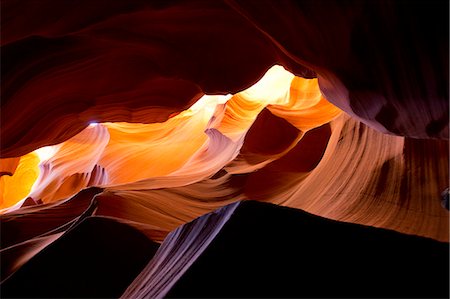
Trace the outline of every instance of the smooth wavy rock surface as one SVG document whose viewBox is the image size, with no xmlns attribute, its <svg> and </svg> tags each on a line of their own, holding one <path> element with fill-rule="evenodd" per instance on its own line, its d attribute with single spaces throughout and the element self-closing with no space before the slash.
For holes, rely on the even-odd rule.
<svg viewBox="0 0 450 299">
<path fill-rule="evenodd" d="M 46 210 L 42 203 L 56 206 L 77 194 L 80 190 L 93 186 L 106 188 L 96 196 L 96 214 L 116 218 L 138 228 L 153 240 L 162 241 L 167 234 L 178 226 L 206 213 L 237 200 L 254 199 L 303 209 L 312 213 L 333 219 L 393 229 L 401 232 L 429 237 L 448 242 L 448 212 L 441 207 L 439 198 L 448 181 L 448 142 L 428 139 L 421 140 L 383 134 L 342 113 L 320 96 L 316 79 L 301 79 L 277 66 L 272 68 L 257 84 L 235 95 L 221 96 L 204 96 L 194 105 L 163 123 L 143 124 L 115 123 L 93 124 L 66 142 L 32 152 L 40 157 L 39 174 L 28 197 L 3 210 L 8 213 L 28 213 L 21 205 L 37 205 L 29 211 Z"/>
<path fill-rule="evenodd" d="M 2 63 L 2 157 L 18 157 L 46 145 L 57 144 L 74 136 L 91 122 L 140 122 L 147 123 L 164 121 L 173 113 L 186 109 L 204 94 L 235 93 L 253 85 L 273 64 L 281 64 L 298 76 L 319 78 L 321 90 L 328 100 L 370 126 L 382 131 L 415 138 L 448 138 L 448 1 L 349 1 L 342 5 L 339 1 L 319 1 L 313 0 L 273 2 L 269 1 L 179 1 L 167 3 L 136 0 L 124 3 L 107 4 L 104 0 L 84 1 L 76 4 L 61 0 L 56 6 L 52 0 L 34 2 L 2 1 L 2 56 L 9 58 Z"/>
<path fill-rule="evenodd" d="M 285 296 L 444 296 L 442 267 L 449 262 L 441 256 L 449 242 L 449 95 L 449 53 L 448 1 L 366 0 L 292 0 L 106 1 L 5 0 L 1 2 L 1 71 L 0 164 L 1 282 L 11 296 L 77 297 L 214 296 L 266 296 L 286 290 Z M 290 258 L 306 284 L 302 292 L 292 286 L 299 284 L 273 261 Z M 206 278 L 222 277 L 202 288 L 195 287 L 202 276 L 195 267 L 216 274 Z M 257 261 L 269 259 L 239 269 L 246 252 L 262 252 Z M 235 277 L 238 281 L 223 294 L 213 292 Z M 216 242 L 229 243 L 230 253 L 214 247 Z M 246 229 L 255 233 L 254 246 L 243 235 Z M 334 287 L 326 289 L 318 284 L 320 277 Z M 202 259 L 218 266 L 217 270 L 203 266 Z M 211 250 L 222 257 L 217 262 L 207 254 Z M 291 217 L 288 207 L 303 210 Z M 351 288 L 345 280 L 348 276 L 355 281 Z M 74 282 L 80 282 L 87 288 L 76 289 Z M 282 207 L 253 203 L 248 200 L 274 204 Z M 242 235 L 233 223 L 243 224 Z M 244 284 L 246 274 L 256 279 Z M 236 229 L 235 239 L 231 237 L 230 227 Z M 262 282 L 261 293 L 256 289 L 257 281 Z M 381 277 L 366 269 L 377 269 Z M 151 261 L 159 244 L 163 245 Z M 238 268 L 234 274 L 228 266 Z"/>
</svg>

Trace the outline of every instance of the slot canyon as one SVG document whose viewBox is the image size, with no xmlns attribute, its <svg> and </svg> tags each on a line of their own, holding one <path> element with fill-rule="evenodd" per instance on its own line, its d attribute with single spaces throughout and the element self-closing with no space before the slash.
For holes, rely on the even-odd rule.
<svg viewBox="0 0 450 299">
<path fill-rule="evenodd" d="M 51 1 L 1 0 L 1 109 L 0 130 L 1 298 L 151 298 L 276 297 L 339 298 L 449 298 L 449 1 L 401 0 L 173 0 L 113 0 Z"/>
</svg>

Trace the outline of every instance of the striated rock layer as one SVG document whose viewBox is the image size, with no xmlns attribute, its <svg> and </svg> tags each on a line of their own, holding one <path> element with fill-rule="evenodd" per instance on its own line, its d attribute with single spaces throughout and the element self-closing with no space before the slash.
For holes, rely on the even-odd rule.
<svg viewBox="0 0 450 299">
<path fill-rule="evenodd" d="M 142 274 L 126 291 L 127 296 L 163 295 L 217 235 L 216 224 L 224 225 L 241 200 L 255 200 L 300 209 L 329 219 L 330 227 L 346 227 L 346 222 L 392 230 L 392 242 L 430 242 L 449 242 L 449 211 L 440 202 L 449 196 L 448 1 L 335 1 L 331 0 L 271 1 L 112 1 L 49 1 L 28 2 L 6 0 L 2 2 L 1 34 L 2 64 L 0 139 L 1 280 L 12 291 L 7 296 L 33 296 L 33 290 L 42 287 L 44 296 L 120 296 L 156 250 L 155 242 L 164 244 Z M 107 274 L 95 294 L 95 282 L 86 278 L 86 289 L 72 289 L 71 281 L 85 275 L 84 268 L 103 256 L 90 253 L 112 246 L 117 248 L 92 271 L 101 276 L 112 260 L 136 254 L 133 270 L 122 263 L 114 290 L 107 287 Z M 412 275 L 408 292 L 400 293 L 403 284 L 396 285 L 399 294 L 426 296 L 437 282 L 413 273 L 413 251 L 398 265 L 407 275 Z M 180 251 L 170 243 L 191 228 L 203 230 L 199 237 L 188 241 L 189 260 L 179 259 Z M 47 281 L 58 280 L 53 294 L 36 279 L 29 293 L 20 293 L 24 281 L 45 269 L 51 269 Z M 291 226 L 277 226 L 277 218 L 271 219 L 269 213 L 264 225 L 279 227 L 267 237 L 267 243 L 289 246 L 278 241 Z M 393 256 L 403 258 L 403 251 L 390 254 L 380 247 L 382 257 L 372 260 L 387 263 Z M 158 259 L 172 262 L 171 274 L 165 277 Z M 79 264 L 64 259 L 63 247 L 70 246 L 69 256 L 79 258 Z M 127 230 L 136 237 L 128 249 L 124 236 Z M 123 243 L 110 242 L 116 228 Z M 206 229 L 185 224 L 197 218 Z M 223 206 L 229 206 L 217 215 L 202 216 Z M 190 293 L 182 287 L 174 289 L 174 296 Z M 66 261 L 60 265 L 54 264 L 54 256 Z M 383 230 L 364 228 L 369 235 Z M 148 256 L 139 248 L 139 243 L 148 249 Z M 71 275 L 58 277 L 63 268 Z M 420 260 L 427 273 L 433 270 Z M 323 233 L 314 227 L 312 236 Z M 337 240 L 329 247 L 340 248 Z M 370 267 L 380 266 L 369 260 Z"/>
<path fill-rule="evenodd" d="M 256 85 L 235 95 L 223 96 L 205 96 L 193 106 L 162 123 L 146 124 L 111 123 L 93 124 L 66 142 L 30 153 L 40 156 L 39 175 L 27 197 L 10 207 L 5 206 L 2 222 L 8 236 L 1 253 L 8 258 L 4 268 L 5 275 L 12 273 L 70 227 L 75 221 L 89 215 L 98 215 L 110 217 L 135 227 L 153 240 L 161 242 L 170 231 L 183 224 L 224 205 L 243 199 L 253 199 L 301 209 L 332 219 L 392 229 L 405 233 L 429 237 L 442 241 L 449 241 L 448 212 L 440 206 L 439 196 L 448 181 L 448 142 L 438 140 L 421 140 L 383 134 L 342 113 L 323 98 L 318 90 L 317 80 L 295 77 L 281 67 L 273 67 Z M 91 185 L 103 188 L 77 193 Z M 21 158 L 12 178 L 19 174 Z M 21 194 L 17 185 L 14 190 Z"/>
</svg>

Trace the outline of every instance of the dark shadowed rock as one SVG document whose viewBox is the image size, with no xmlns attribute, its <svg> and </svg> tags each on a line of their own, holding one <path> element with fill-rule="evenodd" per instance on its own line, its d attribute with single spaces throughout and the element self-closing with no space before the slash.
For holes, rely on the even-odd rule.
<svg viewBox="0 0 450 299">
<path fill-rule="evenodd" d="M 109 298 L 118 297 L 126 288 L 152 257 L 159 245 L 150 240 L 143 234 L 127 225 L 115 221 L 111 219 L 99 217 L 89 217 L 64 235 L 33 258 L 2 284 L 2 297 L 31 298 Z"/>
</svg>

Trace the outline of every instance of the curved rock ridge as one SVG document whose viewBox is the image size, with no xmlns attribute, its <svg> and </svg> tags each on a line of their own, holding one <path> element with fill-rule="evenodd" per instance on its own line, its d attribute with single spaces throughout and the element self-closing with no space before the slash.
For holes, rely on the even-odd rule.
<svg viewBox="0 0 450 299">
<path fill-rule="evenodd" d="M 448 145 L 446 141 L 413 139 L 383 134 L 344 114 L 320 96 L 316 79 L 304 79 L 294 76 L 279 66 L 275 66 L 254 86 L 235 95 L 221 96 L 204 96 L 194 105 L 163 123 L 143 124 L 113 123 L 91 123 L 85 130 L 64 143 L 37 151 L 41 155 L 40 175 L 28 196 L 28 203 L 36 204 L 63 201 L 85 188 L 96 185 L 107 189 L 96 197 L 97 203 L 96 214 L 122 219 L 140 229 L 154 240 L 162 241 L 167 234 L 178 226 L 208 212 L 237 200 L 254 199 L 303 209 L 315 214 L 338 220 L 393 229 L 402 232 L 448 241 L 448 212 L 440 206 L 440 195 L 448 182 Z M 25 203 L 24 199 L 6 211 L 10 212 Z"/>
<path fill-rule="evenodd" d="M 259 114 L 266 106 L 301 130 L 291 129 L 294 137 L 281 150 L 269 159 L 265 158 L 265 164 L 287 152 L 301 137 L 300 133 L 328 122 L 341 113 L 339 109 L 329 103 L 321 96 L 316 79 L 306 79 L 295 77 L 280 66 L 273 66 L 257 84 L 235 95 L 215 96 L 205 95 L 191 107 L 162 123 L 144 124 L 116 123 L 92 123 L 79 134 L 60 144 L 35 151 L 41 157 L 40 173 L 30 193 L 22 196 L 28 196 L 36 202 L 48 203 L 71 197 L 83 188 L 94 186 L 131 190 L 138 188 L 155 189 L 182 186 L 200 181 L 213 175 L 231 161 L 235 159 L 244 143 L 245 136 Z M 2 205 L 4 209 L 11 207 L 14 203 Z"/>
<path fill-rule="evenodd" d="M 168 233 L 178 226 L 203 214 L 240 199 L 254 199 L 302 209 L 314 214 L 337 220 L 391 229 L 405 233 L 429 237 L 442 241 L 449 241 L 449 213 L 440 205 L 440 195 L 448 183 L 448 143 L 444 141 L 407 139 L 380 133 L 343 114 L 330 123 L 306 132 L 301 140 L 282 157 L 274 160 L 272 155 L 253 153 L 240 154 L 212 177 L 183 186 L 176 186 L 178 178 L 160 179 L 166 187 L 155 189 L 158 178 L 116 187 L 108 187 L 106 192 L 99 196 L 99 207 L 97 213 L 155 225 Z"/>
<path fill-rule="evenodd" d="M 56 5 L 49 0 L 39 2 L 3 1 L 2 6 L 2 57 L 7 57 L 2 65 L 2 113 L 1 124 L 2 146 L 1 157 L 19 157 L 38 148 L 63 142 L 79 133 L 91 122 L 118 122 L 149 123 L 166 121 L 171 114 L 185 110 L 204 94 L 234 94 L 252 85 L 274 64 L 283 65 L 296 76 L 319 79 L 320 89 L 327 99 L 341 109 L 377 130 L 407 137 L 448 139 L 449 108 L 448 99 L 448 2 L 444 0 L 432 1 L 347 1 L 344 5 L 339 1 L 294 0 L 277 2 L 269 1 L 178 1 L 167 3 L 135 0 L 124 3 L 106 4 L 105 0 L 83 1 L 76 5 L 63 0 Z"/>
</svg>

